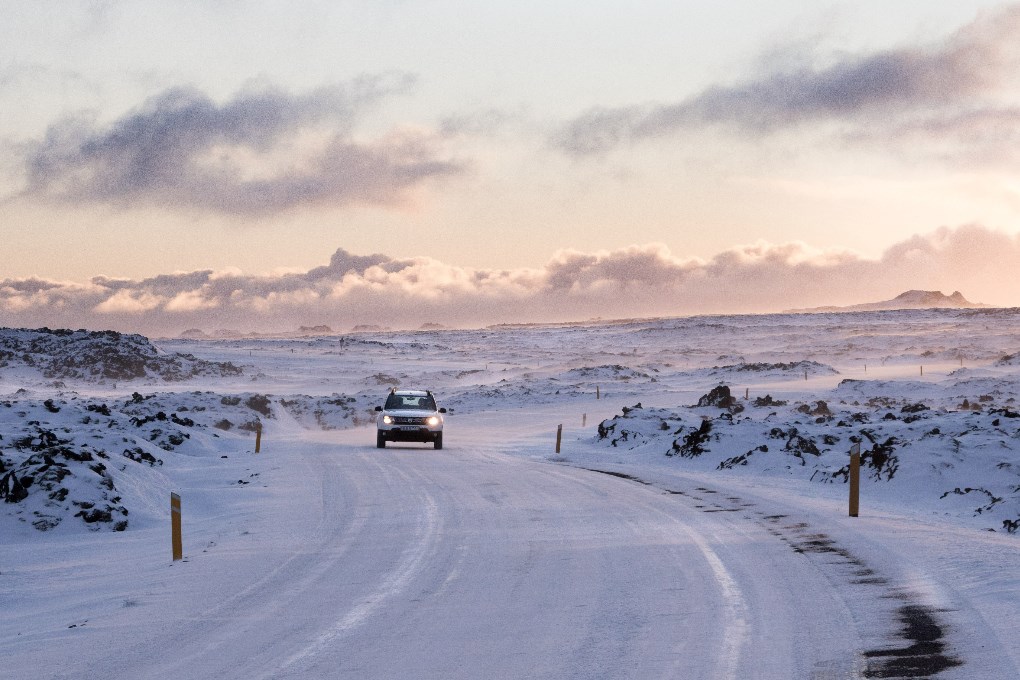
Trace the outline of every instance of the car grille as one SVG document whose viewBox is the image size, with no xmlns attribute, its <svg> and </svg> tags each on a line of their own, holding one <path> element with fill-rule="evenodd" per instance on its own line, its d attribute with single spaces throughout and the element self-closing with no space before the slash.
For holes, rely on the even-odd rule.
<svg viewBox="0 0 1020 680">
<path fill-rule="evenodd" d="M 425 425 L 427 421 L 427 418 L 417 417 L 397 416 L 393 418 L 394 424 L 405 425 Z"/>
</svg>

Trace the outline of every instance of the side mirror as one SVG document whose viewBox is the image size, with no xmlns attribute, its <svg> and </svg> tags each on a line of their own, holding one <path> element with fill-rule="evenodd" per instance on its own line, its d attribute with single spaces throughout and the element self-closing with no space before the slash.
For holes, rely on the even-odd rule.
<svg viewBox="0 0 1020 680">
<path fill-rule="evenodd" d="M 374 410 L 377 412 L 380 412 L 384 409 L 380 406 L 376 406 Z"/>
<path fill-rule="evenodd" d="M 447 413 L 447 409 L 445 408 L 441 408 L 440 407 L 439 412 L 444 414 Z"/>
</svg>

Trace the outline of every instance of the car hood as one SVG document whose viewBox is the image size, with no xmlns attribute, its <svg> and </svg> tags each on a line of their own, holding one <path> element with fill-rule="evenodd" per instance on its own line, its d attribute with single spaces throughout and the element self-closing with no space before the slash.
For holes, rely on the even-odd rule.
<svg viewBox="0 0 1020 680">
<path fill-rule="evenodd" d="M 425 409 L 396 409 L 394 410 L 384 410 L 383 413 L 393 417 L 417 417 L 421 418 L 441 415 L 436 411 Z"/>
</svg>

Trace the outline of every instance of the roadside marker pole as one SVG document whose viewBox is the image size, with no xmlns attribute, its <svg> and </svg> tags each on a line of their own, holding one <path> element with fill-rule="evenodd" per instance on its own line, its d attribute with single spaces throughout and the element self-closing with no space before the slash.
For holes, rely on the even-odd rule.
<svg viewBox="0 0 1020 680">
<path fill-rule="evenodd" d="M 586 425 L 586 420 L 587 416 L 585 412 L 582 417 L 582 427 L 585 427 Z"/>
<path fill-rule="evenodd" d="M 171 517 L 172 539 L 172 547 L 173 561 L 182 560 L 183 556 L 181 524 L 181 499 L 179 495 L 175 493 L 171 493 Z"/>
<path fill-rule="evenodd" d="M 596 398 L 597 400 L 600 399 L 600 389 L 598 385 L 596 387 Z"/>
<path fill-rule="evenodd" d="M 745 388 L 745 401 L 749 399 L 749 388 Z"/>
<path fill-rule="evenodd" d="M 860 443 L 855 443 L 850 452 L 849 485 L 849 517 L 858 517 L 859 511 L 860 462 Z"/>
<path fill-rule="evenodd" d="M 260 452 L 261 441 L 262 431 L 262 424 L 258 423 L 256 426 L 256 433 L 255 452 L 256 454 Z"/>
<path fill-rule="evenodd" d="M 923 376 L 923 365 L 921 365 L 920 368 L 920 375 Z"/>
<path fill-rule="evenodd" d="M 556 443 L 555 452 L 560 453 L 561 446 L 562 430 L 562 424 L 559 424 L 557 430 Z"/>
</svg>

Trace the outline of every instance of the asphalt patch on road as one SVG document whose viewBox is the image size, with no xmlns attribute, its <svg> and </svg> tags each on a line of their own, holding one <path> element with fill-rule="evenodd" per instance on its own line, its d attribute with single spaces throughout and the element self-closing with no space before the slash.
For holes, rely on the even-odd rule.
<svg viewBox="0 0 1020 680">
<path fill-rule="evenodd" d="M 835 558 L 829 562 L 837 567 L 848 566 L 847 581 L 851 586 L 880 587 L 884 592 L 880 597 L 899 599 L 905 602 L 894 611 L 901 628 L 889 639 L 888 646 L 862 651 L 861 656 L 867 661 L 863 676 L 869 678 L 933 678 L 943 671 L 962 665 L 963 661 L 948 653 L 945 628 L 939 621 L 938 611 L 917 601 L 912 594 L 895 589 L 888 578 L 878 573 L 862 559 L 841 546 L 827 534 L 813 531 L 807 522 L 784 523 L 785 515 L 762 516 L 768 532 L 787 543 L 795 553 Z"/>
<path fill-rule="evenodd" d="M 918 604 L 905 604 L 898 609 L 897 613 L 901 626 L 900 637 L 907 646 L 866 651 L 863 656 L 870 660 L 864 676 L 870 678 L 930 678 L 950 668 L 961 666 L 963 661 L 946 654 L 945 633 L 937 619 L 935 610 Z"/>
<path fill-rule="evenodd" d="M 582 468 L 589 471 L 607 475 L 636 482 L 645 485 L 651 485 L 651 483 L 640 479 L 634 476 L 619 472 L 592 468 Z"/>
</svg>

